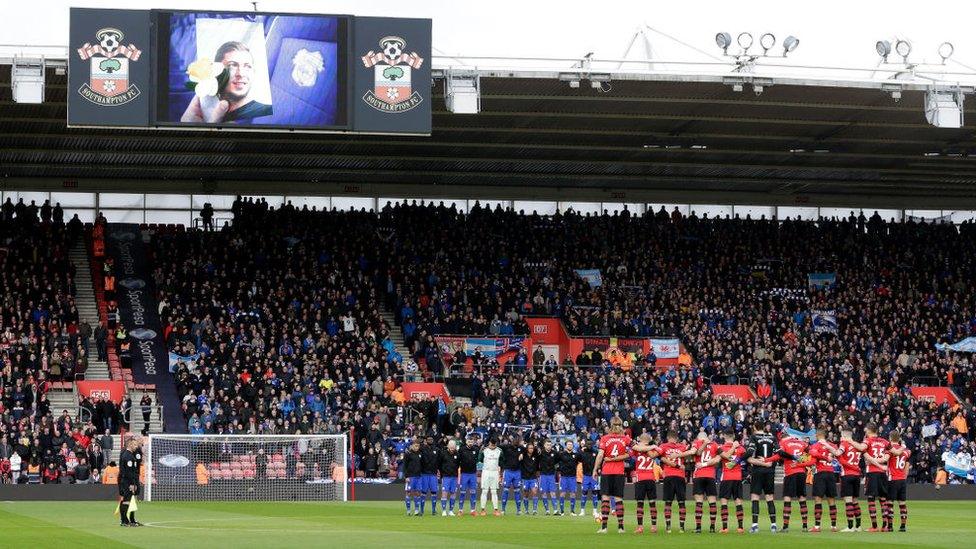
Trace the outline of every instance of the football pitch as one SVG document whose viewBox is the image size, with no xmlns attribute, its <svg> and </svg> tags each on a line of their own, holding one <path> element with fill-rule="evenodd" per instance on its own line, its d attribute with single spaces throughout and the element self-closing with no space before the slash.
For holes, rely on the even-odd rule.
<svg viewBox="0 0 976 549">
<path fill-rule="evenodd" d="M 597 525 L 592 517 L 502 516 L 462 517 L 406 516 L 402 502 L 304 503 L 155 502 L 141 503 L 137 518 L 147 526 L 140 528 L 120 528 L 112 502 L 0 502 L 0 547 L 222 547 L 228 549 L 282 547 L 526 547 L 623 547 L 665 544 L 669 546 L 776 547 L 871 546 L 966 547 L 976 543 L 976 501 L 919 501 L 910 503 L 909 533 L 802 533 L 796 510 L 790 534 L 771 534 L 763 516 L 761 534 L 721 534 L 665 533 L 634 535 L 633 502 L 627 502 L 627 535 L 616 534 L 613 519 L 610 534 L 596 535 Z M 693 514 L 689 512 L 688 524 L 693 527 Z"/>
</svg>

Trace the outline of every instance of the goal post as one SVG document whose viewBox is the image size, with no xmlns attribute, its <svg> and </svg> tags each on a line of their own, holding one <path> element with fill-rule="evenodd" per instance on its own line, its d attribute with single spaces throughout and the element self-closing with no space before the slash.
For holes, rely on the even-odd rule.
<svg viewBox="0 0 976 549">
<path fill-rule="evenodd" d="M 196 501 L 205 500 L 242 501 L 348 501 L 348 488 L 350 447 L 347 434 L 327 435 L 193 435 L 153 434 L 148 437 L 144 450 L 144 496 L 147 501 Z"/>
</svg>

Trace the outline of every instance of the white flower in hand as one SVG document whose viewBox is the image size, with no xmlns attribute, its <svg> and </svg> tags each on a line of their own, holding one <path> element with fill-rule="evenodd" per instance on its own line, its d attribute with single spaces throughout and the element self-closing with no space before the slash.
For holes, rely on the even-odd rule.
<svg viewBox="0 0 976 549">
<path fill-rule="evenodd" d="M 219 90 L 219 85 L 217 79 L 214 77 L 201 80 L 197 82 L 194 91 L 196 96 L 203 98 L 203 97 L 216 96 Z"/>
</svg>

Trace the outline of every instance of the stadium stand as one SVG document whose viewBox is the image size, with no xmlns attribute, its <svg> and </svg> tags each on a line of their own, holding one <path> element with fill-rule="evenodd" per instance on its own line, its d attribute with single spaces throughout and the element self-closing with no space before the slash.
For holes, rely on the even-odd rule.
<svg viewBox="0 0 976 549">
<path fill-rule="evenodd" d="M 0 221 L 0 284 L 3 302 L 0 311 L 0 380 L 3 390 L 0 400 L 0 462 L 5 482 L 90 482 L 105 465 L 99 434 L 107 427 L 118 432 L 118 408 L 92 401 L 93 412 L 83 421 L 66 411 L 53 406 L 49 396 L 52 390 L 70 390 L 75 380 L 84 378 L 91 344 L 91 327 L 80 321 L 75 301 L 75 270 L 68 257 L 68 250 L 82 235 L 83 229 L 77 217 L 65 224 L 61 205 L 14 203 L 8 200 L 2 206 Z"/>
<path fill-rule="evenodd" d="M 468 214 L 432 205 L 387 207 L 378 214 L 276 207 L 251 199 L 234 202 L 234 222 L 215 232 L 149 226 L 168 344 L 178 359 L 173 367 L 190 433 L 336 433 L 355 426 L 359 472 L 395 474 L 404 438 L 423 432 L 486 431 L 501 424 L 539 431 L 596 436 L 613 414 L 620 414 L 633 432 L 679 429 L 685 437 L 731 424 L 738 430 L 755 415 L 800 430 L 840 418 L 857 430 L 870 421 L 908 433 L 915 481 L 932 482 L 943 449 L 971 447 L 972 414 L 954 402 L 932 402 L 912 397 L 913 385 L 944 385 L 965 401 L 974 394 L 968 355 L 936 352 L 934 344 L 962 339 L 976 331 L 970 293 L 972 226 L 885 222 L 878 217 L 822 220 L 710 219 L 658 211 L 646 215 L 546 216 L 474 207 Z M 559 316 L 573 335 L 678 335 L 696 360 L 690 368 L 656 368 L 643 357 L 627 372 L 608 363 L 550 365 L 503 371 L 482 367 L 457 380 L 472 394 L 471 402 L 447 406 L 436 399 L 404 403 L 399 383 L 412 373 L 415 360 L 426 379 L 442 379 L 434 334 L 525 334 L 527 314 Z M 711 384 L 747 384 L 757 397 L 749 403 L 714 397 Z M 412 356 L 401 357 L 390 341 L 399 328 L 383 321 L 386 307 L 393 307 Z M 815 271 L 837 273 L 834 286 L 823 289 L 809 288 L 806 277 Z M 591 289 L 573 270 L 581 267 L 601 269 L 604 285 Z M 813 310 L 831 311 L 835 321 L 815 325 Z M 922 428 L 933 424 L 938 435 L 922 438 Z"/>
<path fill-rule="evenodd" d="M 956 402 L 934 402 L 912 396 L 913 386 L 945 386 L 965 402 L 974 396 L 968 354 L 935 351 L 935 344 L 957 341 L 976 332 L 971 299 L 973 225 L 886 223 L 878 217 L 825 220 L 710 219 L 659 211 L 643 215 L 546 215 L 475 207 L 467 214 L 435 205 L 389 205 L 380 212 L 322 211 L 247 199 L 233 204 L 234 221 L 216 232 L 148 225 L 161 311 L 187 428 L 190 433 L 338 433 L 355 426 L 357 467 L 362 475 L 396 475 L 404 439 L 419 433 L 486 432 L 500 425 L 594 438 L 615 413 L 624 418 L 632 432 L 679 429 L 683 437 L 731 425 L 740 430 L 755 415 L 800 430 L 837 417 L 857 429 L 872 421 L 908 433 L 914 481 L 933 482 L 943 450 L 971 450 L 972 414 Z M 52 410 L 45 393 L 85 372 L 87 338 L 81 335 L 68 247 L 86 231 L 50 208 L 11 203 L 3 206 L 3 386 L 0 456 L 8 477 L 34 483 L 98 479 L 112 452 L 103 430 L 117 431 L 123 421 L 113 403 L 82 400 L 84 419 Z M 508 370 L 481 363 L 455 380 L 472 399 L 447 406 L 436 398 L 406 403 L 400 384 L 414 375 L 440 381 L 444 372 L 434 335 L 527 335 L 529 315 L 559 317 L 573 336 L 678 336 L 696 360 L 690 368 L 658 367 L 641 355 L 631 369 L 616 368 L 604 357 L 595 364 L 536 364 Z M 112 274 L 92 244 L 94 278 L 115 376 L 125 379 L 121 345 L 112 317 Z M 711 386 L 747 385 L 756 398 L 746 402 L 717 398 Z M 574 272 L 579 267 L 600 269 L 604 283 L 594 289 Z M 836 273 L 836 282 L 826 288 L 807 287 L 808 273 Z M 834 322 L 819 326 L 810 311 L 832 311 Z M 401 329 L 407 346 L 405 357 L 391 341 Z M 934 425 L 937 435 L 922 437 L 923 427 Z M 391 308 L 399 326 L 384 320 Z M 218 463 L 213 479 L 225 474 Z"/>
</svg>

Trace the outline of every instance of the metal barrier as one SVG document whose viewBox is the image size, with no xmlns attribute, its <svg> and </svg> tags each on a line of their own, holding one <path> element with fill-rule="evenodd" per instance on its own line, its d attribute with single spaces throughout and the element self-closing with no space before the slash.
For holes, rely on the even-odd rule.
<svg viewBox="0 0 976 549">
<path fill-rule="evenodd" d="M 453 367 L 450 368 L 449 377 L 454 378 L 464 378 L 473 376 L 486 374 L 493 375 L 511 375 L 514 373 L 526 373 L 530 370 L 539 370 L 545 373 L 554 373 L 564 368 L 597 369 L 604 369 L 605 365 L 565 365 L 561 364 L 555 365 L 535 365 L 531 364 L 521 365 L 514 365 L 510 363 L 504 365 L 500 365 L 495 363 L 470 364 L 471 371 L 467 371 L 468 365 L 461 366 L 460 369 Z M 642 366 L 646 369 L 650 369 L 652 367 Z M 631 368 L 636 370 L 638 366 Z M 616 368 L 616 366 L 611 366 L 611 368 Z"/>
<path fill-rule="evenodd" d="M 926 386 L 943 386 L 941 379 L 936 376 L 916 376 L 911 379 L 911 386 L 918 386 L 923 385 L 919 380 L 930 380 L 935 383 L 929 383 L 923 384 Z"/>
<path fill-rule="evenodd" d="M 132 405 L 128 408 L 122 410 L 122 416 L 126 419 L 131 431 L 142 431 L 146 423 L 152 424 L 153 418 L 158 418 L 161 426 L 163 419 L 163 410 L 164 406 L 159 404 L 154 403 L 150 405 L 145 406 L 133 401 Z M 148 422 L 144 417 L 143 412 L 143 408 L 149 408 L 149 417 Z"/>
<path fill-rule="evenodd" d="M 221 229 L 225 223 L 233 224 L 233 217 L 216 217 L 216 215 L 213 219 L 213 230 L 217 231 Z M 195 229 L 202 229 L 204 225 L 202 217 L 194 217 L 192 221 L 192 227 Z"/>
</svg>

